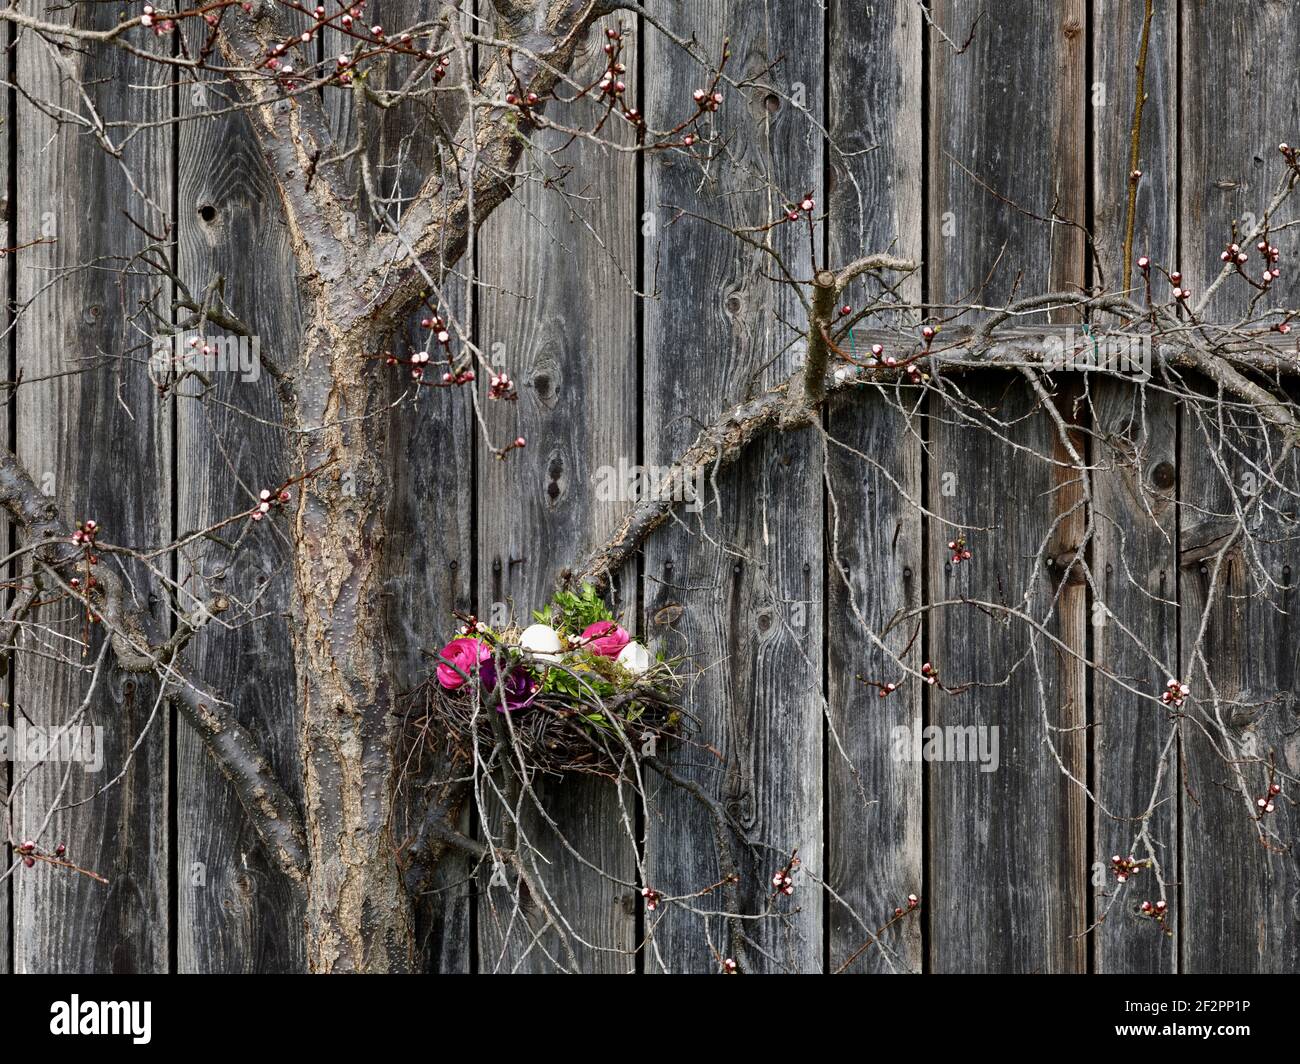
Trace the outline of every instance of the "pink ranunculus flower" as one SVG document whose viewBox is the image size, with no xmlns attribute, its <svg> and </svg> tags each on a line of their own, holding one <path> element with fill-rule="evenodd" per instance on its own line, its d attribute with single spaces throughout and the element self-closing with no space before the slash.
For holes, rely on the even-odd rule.
<svg viewBox="0 0 1300 1064">
<path fill-rule="evenodd" d="M 483 641 L 473 638 L 456 638 L 441 649 L 440 656 L 456 666 L 467 675 L 472 676 L 477 666 L 491 657 L 491 651 Z M 437 679 L 444 689 L 453 690 L 462 686 L 466 680 L 449 664 L 441 663 L 436 668 Z"/>
<path fill-rule="evenodd" d="M 582 634 L 583 646 L 600 656 L 616 658 L 630 640 L 629 632 L 611 621 L 600 621 L 588 626 Z"/>
</svg>

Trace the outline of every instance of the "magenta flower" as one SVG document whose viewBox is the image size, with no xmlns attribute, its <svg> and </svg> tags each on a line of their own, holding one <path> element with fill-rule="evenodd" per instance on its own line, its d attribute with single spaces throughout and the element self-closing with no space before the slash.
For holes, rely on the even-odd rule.
<svg viewBox="0 0 1300 1064">
<path fill-rule="evenodd" d="M 472 676 L 477 666 L 491 658 L 491 652 L 487 645 L 480 640 L 472 638 L 456 638 L 441 649 L 440 656 L 451 664 L 442 663 L 437 666 L 437 678 L 443 689 L 454 690 L 462 686 L 465 681 L 453 664 L 465 674 Z"/>
<path fill-rule="evenodd" d="M 631 639 L 629 633 L 613 621 L 600 621 L 588 626 L 582 634 L 583 646 L 601 656 L 615 659 Z"/>
</svg>

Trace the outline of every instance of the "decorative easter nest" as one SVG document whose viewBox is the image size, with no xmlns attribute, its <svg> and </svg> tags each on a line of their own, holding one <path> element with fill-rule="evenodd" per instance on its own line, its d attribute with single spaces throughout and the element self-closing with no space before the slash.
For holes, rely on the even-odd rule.
<svg viewBox="0 0 1300 1064">
<path fill-rule="evenodd" d="M 560 592 L 546 608 L 533 614 L 536 622 L 526 627 L 512 623 L 498 630 L 471 616 L 460 615 L 461 633 L 434 656 L 438 664 L 432 676 L 413 693 L 410 716 L 442 733 L 454 757 L 468 762 L 476 746 L 484 763 L 502 748 L 508 748 L 516 762 L 547 774 L 584 773 L 617 777 L 631 757 L 659 753 L 668 739 L 684 732 L 687 721 L 677 700 L 682 684 L 671 663 L 654 659 L 617 624 L 592 588 L 585 588 L 578 594 Z"/>
</svg>

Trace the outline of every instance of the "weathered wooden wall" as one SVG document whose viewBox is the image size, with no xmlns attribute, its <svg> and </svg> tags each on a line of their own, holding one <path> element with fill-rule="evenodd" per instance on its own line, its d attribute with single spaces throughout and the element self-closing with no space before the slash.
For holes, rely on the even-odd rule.
<svg viewBox="0 0 1300 1064">
<path fill-rule="evenodd" d="M 1002 441 L 890 389 L 831 404 L 820 432 L 770 438 L 721 479 L 707 538 L 695 516 L 660 531 L 616 583 L 620 614 L 647 639 L 700 665 L 688 696 L 721 760 L 693 753 L 682 766 L 760 838 L 801 855 L 809 873 L 790 921 L 757 929 L 762 965 L 838 970 L 910 891 L 924 897 L 923 912 L 852 963 L 850 971 L 1288 971 L 1300 966 L 1300 872 L 1294 852 L 1268 855 L 1225 787 L 1213 752 L 1113 684 L 1093 682 L 1077 657 L 1048 652 L 1005 684 L 947 698 L 913 684 L 886 701 L 856 677 L 881 675 L 885 656 L 866 638 L 902 610 L 962 596 L 996 603 L 1031 590 L 1031 609 L 1056 608 L 1039 635 L 974 610 L 939 610 L 885 637 L 895 652 L 914 637 L 949 679 L 998 681 L 1013 660 L 1051 637 L 1149 688 L 1165 679 L 1047 558 L 1077 546 L 1091 514 L 1090 564 L 1109 609 L 1171 664 L 1195 638 L 1210 575 L 1201 561 L 1226 500 L 1207 463 L 1198 411 L 1116 382 L 1091 382 L 1088 413 L 1069 438 L 1126 431 L 1142 443 L 1141 476 L 1098 471 L 1087 513 L 1076 482 L 1013 447 L 1061 453 L 1056 427 L 1040 411 Z M 520 382 L 520 403 L 490 411 L 493 432 L 528 436 L 529 446 L 501 464 L 484 451 L 463 398 L 442 392 L 394 413 L 389 626 L 394 675 L 414 686 L 454 608 L 529 610 L 543 598 L 560 567 L 615 523 L 620 506 L 594 497 L 599 467 L 668 461 L 705 421 L 795 365 L 773 318 L 802 312 L 730 235 L 678 217 L 684 207 L 743 227 L 755 174 L 832 207 L 823 233 L 835 261 L 884 247 L 926 260 L 906 296 L 958 302 L 993 275 L 989 298 L 1079 285 L 1120 271 L 1129 127 L 1142 4 L 1131 0 L 935 0 L 931 16 L 959 44 L 982 11 L 970 48 L 957 55 L 910 0 L 656 0 L 648 6 L 714 56 L 731 36 L 734 70 L 762 77 L 747 98 L 732 92 L 718 119 L 741 165 L 707 183 L 674 152 L 641 157 L 577 146 L 578 209 L 532 184 L 488 222 L 453 287 L 461 323 Z M 218 382 L 220 404 L 156 400 L 123 322 L 124 294 L 106 271 L 47 287 L 48 271 L 139 244 L 121 208 L 149 216 L 90 137 L 62 134 L 27 100 L 69 91 L 47 47 L 25 35 L 4 59 L 22 89 L 0 95 L 9 243 L 58 237 L 0 262 L 0 285 L 29 310 L 8 334 L 10 367 L 28 380 L 3 412 L 5 431 L 69 515 L 98 517 L 116 541 L 155 545 L 231 511 L 245 488 L 278 483 L 286 472 L 273 383 Z M 231 792 L 188 729 L 163 710 L 108 796 L 57 815 L 54 832 L 113 883 L 22 873 L 0 885 L 0 970 L 278 971 L 302 967 L 301 915 L 254 844 Z M 1280 2 L 1160 3 L 1149 57 L 1136 249 L 1180 265 L 1194 289 L 1208 283 L 1227 221 L 1262 204 L 1275 174 L 1274 145 L 1300 139 L 1300 7 Z M 157 127 L 132 142 L 127 158 L 163 211 L 176 212 L 179 271 L 199 283 L 217 271 L 267 353 L 292 350 L 299 317 L 274 191 L 240 117 Z M 226 685 L 292 791 L 300 787 L 285 544 L 268 535 L 230 578 L 230 594 L 257 603 L 258 625 L 202 635 L 197 670 Z M 1300 605 L 1289 592 L 1280 611 L 1254 597 L 1245 573 L 1230 565 L 1206 646 L 1219 689 L 1265 708 L 1231 725 L 1300 771 L 1294 738 Z M 621 956 L 646 930 L 632 891 L 596 876 L 538 824 L 554 885 L 589 943 L 580 960 L 595 971 L 717 970 L 718 920 L 675 915 L 656 928 L 654 949 Z M 432 971 L 513 970 L 521 949 L 502 932 L 494 888 L 450 864 L 419 912 L 425 965 Z M 1119 911 L 1091 938 L 1080 934 L 1101 908 L 1097 864 L 1129 846 L 1130 827 L 1112 816 L 1144 807 L 1165 749 L 1175 797 L 1151 822 L 1173 889 L 1173 938 Z M 648 827 L 644 872 L 661 891 L 698 889 L 718 867 L 707 816 L 682 792 L 654 789 L 634 812 Z M 586 782 L 548 793 L 556 823 L 578 852 L 632 883 L 638 874 L 613 788 Z M 99 58 L 70 54 L 104 115 L 162 118 L 221 106 L 216 94 L 129 91 L 161 74 L 118 52 Z M 897 724 L 997 724 L 1003 767 L 894 761 L 888 748 Z M 650 28 L 637 26 L 635 92 L 652 123 L 674 125 L 699 78 L 698 67 Z M 112 738 L 103 777 L 74 778 L 65 803 L 122 770 L 133 738 L 152 714 L 156 687 L 116 676 L 89 711 Z M 67 667 L 33 657 L 8 678 L 10 703 L 34 721 L 67 719 L 80 692 Z M 989 376 L 952 385 L 1004 418 L 1034 405 L 1023 382 Z M 43 769 L 17 809 L 16 833 L 43 811 L 61 780 Z M 387 26 L 419 19 L 433 0 L 375 0 L 370 9 Z M 943 547 L 956 528 L 980 529 L 976 563 L 953 567 Z M 386 115 L 382 141 L 391 151 L 420 122 L 418 113 Z M 196 547 L 167 576 L 213 571 L 222 558 Z M 1096 232 L 1099 262 L 1089 260 L 1079 228 L 1031 217 L 1055 212 Z M 1056 408 L 1070 420 L 1082 383 L 1060 378 Z M 1280 547 L 1266 564 L 1290 588 L 1296 565 Z M 783 249 L 806 274 L 808 247 L 782 231 Z M 342 93 L 331 118 L 342 128 L 355 119 Z M 759 898 L 771 869 L 758 867 L 745 889 Z M 1295 811 L 1282 804 L 1278 830 L 1294 835 Z M 72 359 L 103 364 L 63 377 Z M 117 8 L 83 6 L 107 25 Z M 860 926 L 837 895 L 875 922 Z"/>
</svg>

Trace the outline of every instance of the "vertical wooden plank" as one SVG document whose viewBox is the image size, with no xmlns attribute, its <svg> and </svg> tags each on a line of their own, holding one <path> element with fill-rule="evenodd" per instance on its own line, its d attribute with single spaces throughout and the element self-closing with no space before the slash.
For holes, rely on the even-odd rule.
<svg viewBox="0 0 1300 1064">
<path fill-rule="evenodd" d="M 1084 723 L 1085 671 L 1025 623 L 962 602 L 929 613 L 931 654 L 945 684 L 977 684 L 959 697 L 936 693 L 930 705 L 929 726 L 999 728 L 999 768 L 988 773 L 971 761 L 935 761 L 927 765 L 930 961 L 934 971 L 1082 971 L 1086 873 L 1084 802 L 1080 787 L 1068 780 L 1045 744 L 1050 738 L 1064 765 L 1080 779 L 1085 769 L 1082 735 L 1073 729 Z M 995 306 L 1016 291 L 1036 294 L 1082 283 L 1082 242 L 1076 229 L 1030 218 L 1055 213 L 1081 221 L 1084 215 L 1083 129 L 1085 20 L 1082 0 L 1046 5 L 1012 0 L 981 21 L 963 55 L 929 29 L 931 195 L 927 208 L 930 299 L 939 304 L 978 301 Z M 1078 545 L 1084 524 L 1077 483 L 1046 459 L 1069 460 L 1048 418 L 1018 379 L 960 381 L 964 393 L 1000 421 L 1021 417 L 1004 434 L 1044 457 L 1017 452 L 933 402 L 930 409 L 933 458 L 929 480 L 928 585 L 930 602 L 972 599 L 1025 610 L 1037 620 L 1048 614 L 1057 586 L 1045 558 Z M 1076 584 L 1063 589 L 1046 626 L 1051 634 L 1084 650 L 1084 593 Z M 961 42 L 981 7 L 950 0 L 934 6 L 936 22 Z M 974 558 L 954 565 L 946 547 L 956 528 L 966 529 Z"/>
<path fill-rule="evenodd" d="M 1300 930 L 1294 906 L 1300 883 L 1294 852 L 1272 852 L 1261 844 L 1248 800 L 1265 792 L 1269 773 L 1256 759 L 1276 757 L 1278 770 L 1293 776 L 1300 768 L 1295 740 L 1296 634 L 1300 614 L 1294 556 L 1295 499 L 1264 487 L 1266 509 L 1251 527 L 1258 563 L 1250 563 L 1239 543 L 1224 559 L 1204 645 L 1209 670 L 1192 670 L 1193 714 L 1203 720 L 1222 721 L 1227 737 L 1210 726 L 1222 749 L 1216 752 L 1200 727 L 1183 727 L 1186 787 L 1182 802 L 1183 854 L 1182 966 L 1185 971 L 1290 972 L 1300 966 Z M 1221 267 L 1217 256 L 1230 238 L 1230 223 L 1260 219 L 1283 170 L 1277 144 L 1296 140 L 1295 100 L 1300 96 L 1300 73 L 1293 62 L 1274 64 L 1273 57 L 1294 56 L 1300 48 L 1300 11 L 1286 4 L 1183 5 L 1183 90 L 1181 227 L 1184 273 L 1194 292 L 1204 292 Z M 1259 431 L 1234 432 L 1222 446 L 1212 400 L 1198 413 L 1187 405 L 1181 423 L 1180 608 L 1183 668 L 1187 668 L 1207 604 L 1217 538 L 1234 527 L 1232 496 L 1245 505 L 1263 479 L 1234 448 L 1258 462 L 1265 458 Z M 1287 267 L 1300 249 L 1294 228 L 1270 235 L 1281 251 L 1282 274 L 1265 305 L 1294 307 L 1298 284 Z M 1244 314 L 1254 290 L 1233 278 L 1217 292 L 1205 317 L 1228 323 Z M 1282 799 L 1266 825 L 1279 836 L 1272 845 L 1294 846 L 1296 807 Z M 1239 793 L 1234 773 L 1222 758 L 1240 758 L 1250 796 Z M 1229 486 L 1210 459 L 1217 450 L 1233 480 Z M 1295 484 L 1295 466 L 1279 474 L 1284 483 Z M 1262 586 L 1262 573 L 1285 589 Z"/>
<path fill-rule="evenodd" d="M 1137 77 L 1136 67 L 1141 49 L 1145 4 L 1116 0 L 1093 0 L 1093 83 L 1088 92 L 1094 149 L 1091 161 L 1094 186 L 1094 235 L 1107 286 L 1112 290 L 1128 290 L 1137 303 L 1143 303 L 1140 274 L 1130 261 L 1127 289 L 1122 258 L 1126 224 L 1130 168 L 1130 146 Z M 1143 172 L 1137 192 L 1132 256 L 1146 255 L 1156 262 L 1174 267 L 1178 149 L 1177 66 L 1177 5 L 1157 2 L 1154 6 L 1144 77 L 1145 92 L 1138 168 Z"/>
<path fill-rule="evenodd" d="M 430 653 L 455 623 L 452 611 L 472 609 L 474 468 L 471 458 L 474 428 L 466 396 L 440 391 L 423 396 L 419 405 L 402 404 L 391 409 L 390 438 L 394 466 L 385 561 L 388 602 L 384 628 L 390 635 L 389 668 L 395 690 L 405 694 L 429 679 Z M 422 970 L 438 973 L 469 973 L 472 959 L 471 908 L 473 901 L 470 861 L 452 853 L 443 858 L 415 908 L 417 946 Z M 422 774 L 435 782 L 449 775 L 435 735 L 422 763 Z M 457 291 L 451 311 L 468 331 L 471 321 L 463 294 Z M 394 377 L 392 397 L 395 401 L 408 382 Z M 421 813 L 417 803 L 409 811 L 414 817 Z M 423 342 L 412 336 L 407 345 Z"/>
<path fill-rule="evenodd" d="M 562 191 L 532 182 L 496 211 L 480 233 L 481 347 L 497 369 L 507 369 L 517 383 L 518 403 L 489 403 L 487 425 L 495 445 L 524 435 L 528 445 L 500 462 L 484 447 L 479 475 L 480 612 L 524 620 L 549 599 L 558 573 L 584 550 L 612 532 L 627 503 L 598 497 L 602 469 L 636 465 L 639 393 L 635 294 L 637 235 L 634 156 L 578 141 L 551 163 L 539 152 L 536 158 L 558 178 L 557 162 L 573 169 Z M 554 900 L 581 936 L 604 951 L 576 950 L 584 970 L 624 972 L 634 969 L 636 878 L 634 842 L 625 827 L 619 794 L 608 780 L 578 777 L 556 782 L 538 781 L 541 800 L 565 837 L 584 858 L 616 878 L 615 882 L 573 858 L 538 817 L 528 826 L 535 843 L 550 862 L 543 873 Z M 511 941 L 501 939 L 513 907 L 510 890 L 488 887 L 486 877 L 480 887 L 479 920 L 482 971 L 512 970 L 528 940 L 518 917 Z M 613 19 L 594 26 L 574 67 L 577 82 L 593 82 L 605 66 L 605 28 L 619 24 Z M 628 565 L 617 581 L 621 622 L 635 631 L 636 566 Z M 570 110 L 565 119 L 591 124 L 599 113 L 591 107 Z M 535 139 L 545 150 L 564 143 L 569 137 L 550 132 Z M 534 949 L 529 967 L 548 967 L 548 961 Z M 621 138 L 621 117 L 601 135 Z M 621 801 L 634 812 L 634 794 L 624 786 Z M 634 68 L 625 79 L 635 85 Z"/>
<path fill-rule="evenodd" d="M 429 679 L 432 652 L 455 623 L 452 611 L 472 609 L 474 561 L 474 420 L 467 396 L 426 387 L 413 392 L 406 368 L 379 367 L 389 378 L 391 469 L 392 478 L 383 566 L 388 605 L 385 618 L 389 676 L 399 699 Z M 462 106 L 460 58 L 455 54 L 442 91 L 424 99 L 409 99 L 387 110 L 370 107 L 365 115 L 366 153 L 381 195 L 412 195 L 439 160 L 442 130 L 457 130 Z M 470 862 L 455 853 L 443 858 L 415 908 L 418 962 L 423 971 L 469 973 L 472 958 Z M 453 332 L 473 335 L 473 251 L 469 251 L 446 279 L 441 299 L 431 295 L 429 304 L 457 324 Z M 383 25 L 390 40 L 408 27 L 439 22 L 449 10 L 440 0 L 383 0 L 367 8 L 367 23 Z M 427 781 L 445 779 L 449 774 L 436 738 L 422 745 L 399 833 L 414 831 Z M 360 132 L 354 92 L 326 88 L 325 105 L 338 143 L 353 146 Z M 410 73 L 410 62 L 390 56 L 368 65 L 368 84 L 396 92 Z M 355 185 L 358 240 L 377 228 L 360 181 L 359 155 L 347 162 Z M 417 324 L 429 311 L 418 311 L 391 344 L 400 359 L 425 346 L 426 334 Z M 323 34 L 326 59 L 354 50 L 356 40 L 331 28 Z M 429 42 L 435 49 L 454 45 L 451 36 L 440 28 Z M 401 203 L 393 202 L 386 209 L 400 217 Z M 461 28 L 469 31 L 473 21 L 466 15 Z"/>
<path fill-rule="evenodd" d="M 657 531 L 643 551 L 649 633 L 669 655 L 684 655 L 692 675 L 687 701 L 719 759 L 703 747 L 681 747 L 674 756 L 680 771 L 726 805 L 768 860 L 742 862 L 738 895 L 747 914 L 767 910 L 772 876 L 796 848 L 810 874 L 822 876 L 823 869 L 822 529 L 821 454 L 811 433 L 767 437 L 710 487 L 705 511 Z M 728 159 L 714 163 L 705 179 L 698 163 L 679 151 L 658 153 L 647 160 L 647 209 L 651 235 L 643 249 L 647 284 L 657 284 L 657 297 L 644 306 L 644 405 L 646 462 L 663 466 L 678 456 L 699 428 L 753 389 L 774 385 L 792 371 L 797 354 L 782 320 L 802 327 L 805 314 L 789 287 L 768 278 L 772 262 L 722 229 L 676 213 L 685 209 L 734 227 L 767 224 L 784 207 L 783 196 L 821 195 L 823 139 L 812 118 L 822 115 L 823 13 L 818 5 L 769 5 L 758 18 L 749 3 L 693 0 L 677 5 L 678 22 L 694 29 L 700 55 L 716 64 L 725 34 L 731 36 L 730 77 L 756 81 L 742 90 L 726 86 L 724 104 L 704 128 L 727 144 Z M 711 818 L 696 798 L 660 783 L 647 800 L 649 885 L 667 894 L 690 894 L 718 882 L 720 863 Z M 783 917 L 746 925 L 767 956 L 752 949 L 747 961 L 756 969 L 819 970 L 823 964 L 823 902 L 807 879 L 774 906 Z M 709 72 L 670 41 L 652 33 L 646 43 L 647 112 L 651 126 L 670 128 L 692 113 L 691 90 L 708 84 Z M 656 946 L 665 966 L 674 971 L 716 971 L 730 947 L 721 919 L 699 917 L 676 909 L 655 925 Z M 807 230 L 802 223 L 773 229 L 771 238 L 796 276 L 811 277 Z M 700 907 L 717 912 L 723 904 L 715 892 Z M 764 179 L 782 192 L 762 193 Z"/>
<path fill-rule="evenodd" d="M 171 134 L 163 128 L 143 132 L 124 149 L 121 163 L 109 157 L 80 126 L 57 128 L 48 111 L 22 102 L 16 115 L 30 148 L 17 161 L 18 240 L 57 237 L 19 262 L 18 299 L 34 301 L 17 326 L 18 371 L 32 382 L 17 393 L 18 455 L 37 480 L 51 485 L 55 499 L 71 519 L 95 518 L 105 541 L 133 546 L 163 543 L 171 534 L 171 452 L 168 419 L 161 414 L 144 366 L 150 348 L 125 317 L 152 286 L 146 279 L 118 277 L 111 269 L 74 271 L 50 287 L 50 269 L 67 269 L 142 246 L 143 238 L 123 216 L 126 209 L 156 231 L 162 217 L 133 192 L 121 169 L 129 166 L 138 185 L 165 206 L 171 191 Z M 138 751 L 130 752 L 154 711 L 159 687 L 151 678 L 109 671 L 83 722 L 102 730 L 103 766 L 97 773 L 74 769 L 61 799 L 56 799 L 66 765 L 46 762 L 31 778 L 18 799 L 20 832 L 35 831 L 50 806 L 87 799 L 125 769 L 122 780 L 94 801 L 57 813 L 41 843 L 65 842 L 74 861 L 107 877 L 108 886 L 43 865 L 21 871 L 16 883 L 16 971 L 166 971 L 169 951 L 168 713 L 160 711 Z M 24 95 L 85 115 L 80 86 L 90 96 L 102 121 L 112 123 L 167 120 L 171 112 L 170 93 L 132 88 L 162 83 L 162 70 L 113 48 L 55 53 L 32 34 L 22 34 L 17 49 L 18 80 Z M 16 709 L 38 725 L 60 725 L 74 714 L 87 689 L 87 677 L 70 665 L 20 653 L 16 669 Z M 140 600 L 151 596 L 152 583 L 144 567 L 106 554 L 100 565 L 117 568 Z M 61 613 L 65 634 L 80 638 L 83 612 L 72 603 L 43 612 L 45 623 Z M 103 8 L 78 8 L 76 24 L 104 29 L 116 24 L 119 13 Z M 74 663 L 93 664 L 103 634 L 96 629 L 84 658 L 74 646 Z M 164 624 L 161 603 L 154 602 L 156 621 Z"/>
<path fill-rule="evenodd" d="M 1094 382 L 1091 412 L 1095 428 L 1094 535 L 1091 568 L 1099 595 L 1091 607 L 1094 658 L 1091 745 L 1094 785 L 1092 875 L 1094 914 L 1106 917 L 1092 935 L 1094 964 L 1098 972 L 1176 972 L 1177 945 L 1155 931 L 1137 912 L 1143 900 L 1159 900 L 1160 891 L 1154 867 L 1132 877 L 1121 887 L 1111 875 L 1111 855 L 1157 861 L 1172 905 L 1179 880 L 1177 812 L 1180 769 L 1177 743 L 1170 741 L 1173 724 L 1163 707 L 1133 692 L 1158 695 L 1177 666 L 1177 576 L 1175 498 L 1177 449 L 1175 439 L 1176 410 L 1169 396 L 1117 381 Z M 1138 837 L 1144 827 L 1151 846 Z"/>
<path fill-rule="evenodd" d="M 921 728 L 922 693 L 918 682 L 909 682 L 886 700 L 856 677 L 898 681 L 903 679 L 865 631 L 859 617 L 879 636 L 901 610 L 918 608 L 922 589 L 920 428 L 897 408 L 908 401 L 892 394 L 859 391 L 830 407 L 829 434 L 844 445 L 830 449 L 827 586 L 828 689 L 834 735 L 826 741 L 828 882 L 854 908 L 853 914 L 829 898 L 829 968 L 836 970 L 869 939 L 854 913 L 878 929 L 909 893 L 922 894 L 922 765 L 892 758 L 894 728 Z M 877 4 L 838 0 L 831 5 L 828 47 L 831 148 L 830 239 L 833 261 L 842 263 L 879 248 L 921 261 L 921 66 L 921 11 L 907 0 Z M 921 921 L 911 918 L 888 936 L 889 956 L 872 946 L 848 971 L 921 971 Z M 895 626 L 883 639 L 895 655 L 905 650 L 920 620 Z M 919 274 L 905 282 L 903 297 L 916 301 L 921 296 Z M 917 638 L 909 663 L 919 669 L 923 642 Z"/>
<path fill-rule="evenodd" d="M 16 244 L 15 204 L 9 195 L 14 185 L 10 147 L 11 137 L 17 138 L 11 120 L 14 92 L 6 87 L 0 93 L 0 170 L 5 184 L 0 191 L 4 230 L 3 241 L 7 248 Z M 2 319 L 5 326 L 4 360 L 6 376 L 11 380 L 15 371 L 15 343 L 13 331 L 13 274 L 10 254 L 0 257 L 0 295 L 4 302 Z M 13 879 L 10 875 L 0 886 L 0 973 L 12 973 L 13 956 L 11 934 Z M 12 727 L 14 723 L 12 705 L 14 692 L 11 668 L 0 682 L 6 704 L 0 718 L 0 725 Z M 6 86 L 13 82 L 13 28 L 6 26 L 4 30 L 5 49 L 0 64 Z M 0 410 L 0 432 L 3 432 L 6 446 L 12 446 L 12 396 L 8 396 Z M 0 789 L 8 797 L 11 784 L 11 761 L 0 759 Z M 16 546 L 12 524 L 7 517 L 0 525 L 0 534 L 8 548 Z M 7 843 L 0 861 L 7 871 L 14 856 Z M 18 572 L 17 565 L 7 566 L 6 577 L 12 579 Z M 13 602 L 13 593 L 3 596 L 6 608 Z M 0 815 L 8 816 L 8 805 L 0 809 Z"/>
<path fill-rule="evenodd" d="M 1086 833 L 1083 794 L 1059 768 L 1048 741 L 1066 768 L 1081 780 L 1085 769 L 1083 735 L 1077 729 L 1085 722 L 1082 667 L 1020 618 L 1010 618 L 1001 610 L 1022 610 L 1037 622 L 1050 613 L 1046 633 L 1083 650 L 1083 585 L 1067 586 L 1053 607 L 1058 582 L 1046 559 L 1076 547 L 1083 523 L 1081 509 L 1052 529 L 1053 523 L 1080 501 L 1077 484 L 1066 488 L 1057 468 L 1002 443 L 989 430 L 935 417 L 930 435 L 934 458 L 929 505 L 937 517 L 928 530 L 929 601 L 949 603 L 930 614 L 930 654 L 945 684 L 971 687 L 959 695 L 936 692 L 930 703 L 929 727 L 974 729 L 991 754 L 995 734 L 998 754 L 991 771 L 967 753 L 965 760 L 935 759 L 927 764 L 931 966 L 934 971 L 1044 972 L 1079 971 L 1084 967 L 1083 941 Z M 1064 461 L 1051 421 L 1017 378 L 971 380 L 965 394 L 1002 423 L 1015 423 L 1010 437 L 1021 447 Z M 946 547 L 956 528 L 965 530 L 972 559 L 954 564 Z"/>
<path fill-rule="evenodd" d="M 1177 970 L 1177 946 L 1138 918 L 1140 902 L 1160 896 L 1154 874 L 1142 872 L 1120 888 L 1110 870 L 1111 855 L 1154 858 L 1173 892 L 1179 876 L 1177 798 L 1180 781 L 1177 744 L 1168 742 L 1173 724 L 1158 704 L 1142 699 L 1127 688 L 1157 695 L 1177 665 L 1176 448 L 1176 407 L 1162 390 L 1095 376 L 1090 381 L 1093 445 L 1094 536 L 1090 563 L 1098 594 L 1091 604 L 1092 652 L 1100 667 L 1092 673 L 1091 779 L 1098 803 L 1092 807 L 1093 847 L 1091 852 L 1094 917 L 1106 916 L 1091 938 L 1096 972 L 1167 972 Z M 1105 95 L 1092 91 L 1094 230 L 1107 282 L 1112 289 L 1122 288 L 1132 120 L 1145 5 L 1117 0 L 1096 0 L 1093 13 L 1094 80 Z M 1139 167 L 1143 172 L 1136 203 L 1133 251 L 1172 268 L 1176 237 L 1177 139 L 1177 10 L 1173 4 L 1155 4 L 1147 53 Z M 1142 825 L 1136 820 L 1158 802 L 1145 827 L 1154 853 L 1136 840 Z M 1140 276 L 1130 261 L 1130 284 L 1140 284 Z"/>
<path fill-rule="evenodd" d="M 200 295 L 220 276 L 229 308 L 255 335 L 244 339 L 207 324 L 203 338 L 212 347 L 229 342 L 244 345 L 240 357 L 203 362 L 205 377 L 183 380 L 176 399 L 178 522 L 183 533 L 203 529 L 251 507 L 258 491 L 277 488 L 297 472 L 289 467 L 292 443 L 277 426 L 283 417 L 271 366 L 290 368 L 301 333 L 293 262 L 278 196 L 247 118 L 239 113 L 203 114 L 223 111 L 235 100 L 233 87 L 206 74 L 180 87 L 181 124 L 177 199 L 178 273 L 191 290 Z M 259 846 L 233 790 L 198 737 L 182 723 L 177 734 L 177 957 L 181 972 L 293 972 L 304 968 L 301 903 Z M 258 737 L 284 787 L 300 801 L 302 773 L 293 653 L 287 617 L 291 604 L 291 549 L 282 529 L 267 521 L 253 530 L 236 557 L 219 544 L 202 538 L 181 553 L 177 576 L 188 594 L 206 600 L 224 594 L 231 606 L 195 638 L 191 652 L 195 673 L 221 686 L 239 720 Z M 181 341 L 184 352 L 198 331 L 192 329 Z"/>
</svg>

